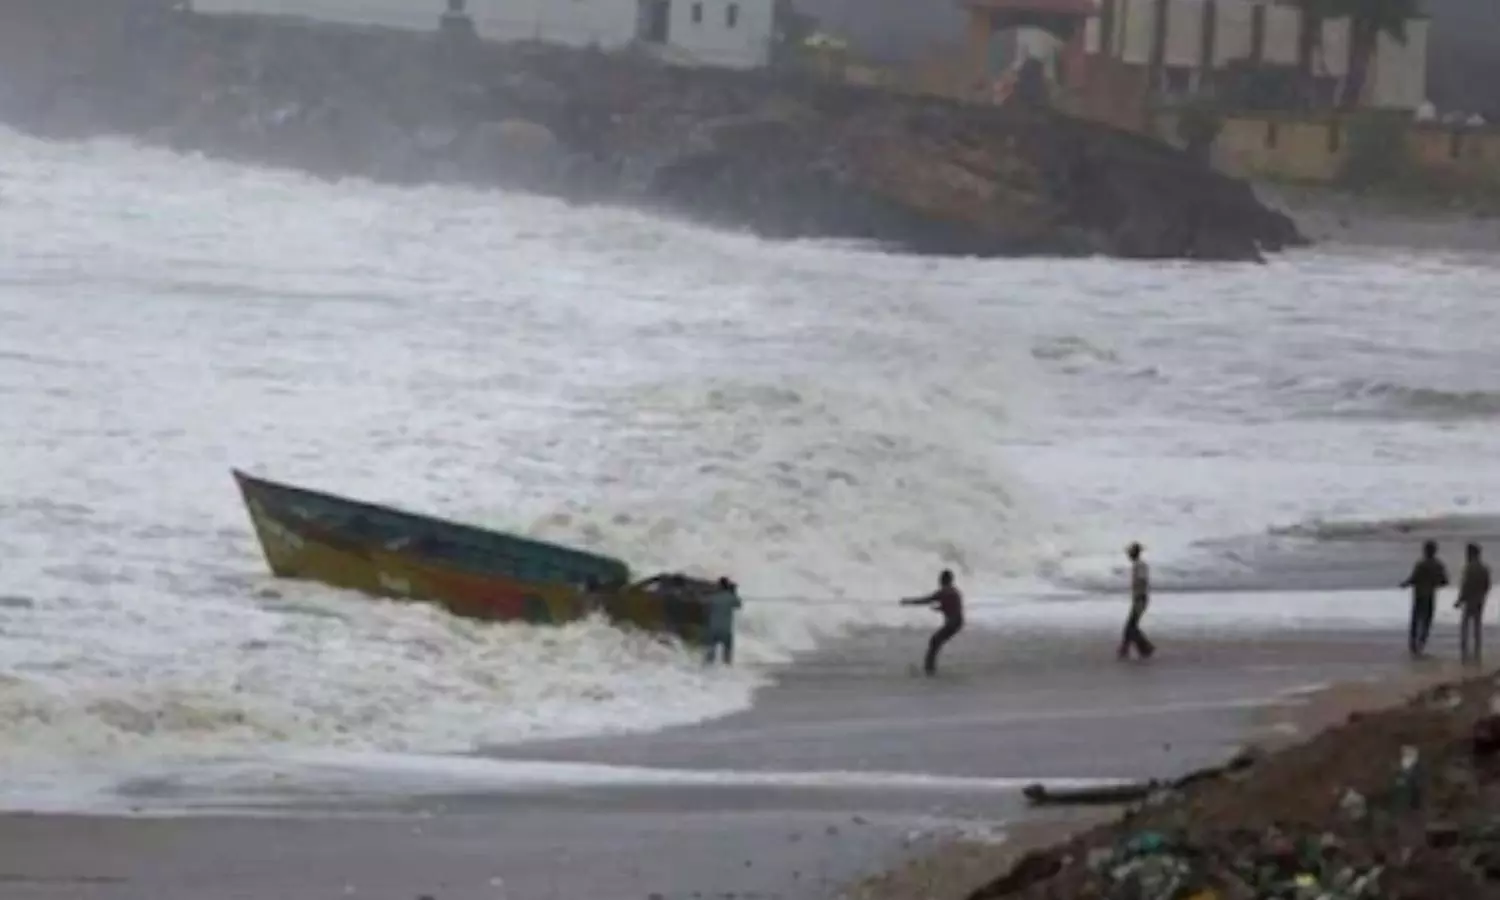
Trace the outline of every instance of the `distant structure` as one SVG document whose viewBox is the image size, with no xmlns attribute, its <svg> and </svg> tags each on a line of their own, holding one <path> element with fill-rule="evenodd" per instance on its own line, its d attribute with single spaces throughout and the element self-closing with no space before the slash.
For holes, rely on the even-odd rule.
<svg viewBox="0 0 1500 900">
<path fill-rule="evenodd" d="M 981 96 L 1030 58 L 1042 62 L 1054 82 L 1075 101 L 1075 111 L 1130 127 L 1138 126 L 1148 104 L 1204 96 L 1230 105 L 1269 109 L 1328 108 L 1344 97 L 1356 65 L 1347 19 L 1305 23 L 1299 7 L 1270 0 L 961 0 L 968 17 L 965 42 L 970 95 Z M 1356 86 L 1357 106 L 1415 112 L 1426 100 L 1428 20 L 1420 18 L 1407 22 L 1405 43 L 1381 33 Z"/>
<path fill-rule="evenodd" d="M 192 11 L 205 14 L 257 14 L 353 25 L 427 31 L 436 29 L 440 21 L 452 29 L 455 15 L 466 15 L 479 38 L 495 41 L 535 40 L 577 47 L 598 47 L 609 51 L 637 45 L 677 64 L 751 68 L 769 64 L 775 30 L 775 0 L 465 0 L 456 4 L 445 0 L 191 0 Z"/>
</svg>

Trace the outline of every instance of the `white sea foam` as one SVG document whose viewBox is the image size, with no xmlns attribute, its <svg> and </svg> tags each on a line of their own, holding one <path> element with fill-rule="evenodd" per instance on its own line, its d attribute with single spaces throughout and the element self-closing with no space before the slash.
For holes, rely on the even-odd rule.
<svg viewBox="0 0 1500 900">
<path fill-rule="evenodd" d="M 1038 602 L 1053 582 L 1104 588 L 1119 581 L 1121 543 L 1144 538 L 1164 587 L 1233 568 L 1232 557 L 1194 552 L 1193 542 L 1306 522 L 1500 510 L 1500 438 L 1488 399 L 1500 382 L 1494 269 L 1472 259 L 1292 256 L 1263 267 L 925 260 L 811 243 L 778 245 L 613 211 L 493 193 L 333 184 L 105 142 L 57 147 L 0 131 L 0 518 L 0 756 L 24 759 L 141 756 L 284 746 L 435 753 L 536 736 L 659 727 L 743 708 L 769 664 L 850 623 L 928 621 L 893 605 L 952 566 L 980 605 L 1010 603 L 1009 620 L 1092 627 L 1119 614 L 1115 603 Z M 733 574 L 749 595 L 740 670 L 706 671 L 675 649 L 593 623 L 556 631 L 459 623 L 433 612 L 268 580 L 227 470 L 235 465 L 294 483 L 604 549 L 638 566 Z M 1386 624 L 1353 602 L 1262 594 L 1181 607 L 1185 619 L 1224 629 L 1321 620 Z"/>
</svg>

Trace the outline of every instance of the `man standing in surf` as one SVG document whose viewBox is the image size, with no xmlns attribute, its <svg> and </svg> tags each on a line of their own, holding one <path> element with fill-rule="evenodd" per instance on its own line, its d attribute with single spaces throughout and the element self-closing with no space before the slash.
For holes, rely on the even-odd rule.
<svg viewBox="0 0 1500 900">
<path fill-rule="evenodd" d="M 964 624 L 963 598 L 961 593 L 954 585 L 953 572 L 945 569 L 940 573 L 938 590 L 927 596 L 900 600 L 902 605 L 935 607 L 943 617 L 943 624 L 930 639 L 924 662 L 924 673 L 929 676 L 935 675 L 937 658 L 944 645 L 962 629 Z"/>
<path fill-rule="evenodd" d="M 1412 604 L 1409 631 L 1409 652 L 1414 657 L 1423 657 L 1434 615 L 1437 591 L 1449 584 L 1446 568 L 1437 555 L 1438 547 L 1435 541 L 1424 542 L 1422 558 L 1417 562 L 1408 578 L 1401 584 L 1401 588 L 1410 588 L 1412 595 Z"/>
<path fill-rule="evenodd" d="M 1124 628 L 1121 642 L 1117 654 L 1120 660 L 1128 659 L 1132 646 L 1136 649 L 1141 659 L 1149 659 L 1154 653 L 1154 646 L 1140 627 L 1141 620 L 1146 612 L 1149 604 L 1150 586 L 1149 566 L 1142 558 L 1142 545 L 1132 542 L 1125 551 L 1131 564 L 1130 577 L 1131 606 Z"/>
</svg>

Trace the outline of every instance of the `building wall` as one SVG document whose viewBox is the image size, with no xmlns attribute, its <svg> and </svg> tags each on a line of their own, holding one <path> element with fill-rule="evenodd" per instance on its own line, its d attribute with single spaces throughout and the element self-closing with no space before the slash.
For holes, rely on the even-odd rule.
<svg viewBox="0 0 1500 900">
<path fill-rule="evenodd" d="M 1201 60 L 1205 20 L 1203 0 L 1170 0 L 1163 54 L 1164 66 L 1197 68 Z"/>
<path fill-rule="evenodd" d="M 1300 11 L 1295 7 L 1251 0 L 1216 0 L 1213 21 L 1213 67 L 1219 69 L 1253 56 L 1256 9 L 1264 10 L 1261 59 L 1267 65 L 1294 66 L 1299 62 Z M 1378 45 L 1367 88 L 1366 104 L 1378 108 L 1415 109 L 1425 101 L 1429 22 L 1423 18 L 1410 21 L 1405 44 L 1383 35 Z M 1163 63 L 1169 69 L 1199 69 L 1207 23 L 1208 0 L 1168 0 Z M 1130 65 L 1147 66 L 1152 60 L 1157 0 L 1114 0 L 1114 57 Z M 1324 22 L 1322 52 L 1313 60 L 1314 74 L 1339 79 L 1348 73 L 1349 23 L 1341 19 Z M 1089 54 L 1099 54 L 1103 41 L 1101 18 L 1090 19 L 1083 38 Z"/>
<path fill-rule="evenodd" d="M 1350 49 L 1350 23 L 1346 20 L 1324 21 L 1321 53 L 1314 58 L 1314 68 L 1317 73 L 1336 78 L 1342 78 L 1347 75 Z"/>
<path fill-rule="evenodd" d="M 1429 23 L 1425 20 L 1416 20 L 1408 24 L 1406 43 L 1398 42 L 1387 35 L 1381 35 L 1367 90 L 1366 102 L 1376 108 L 1416 109 L 1426 100 L 1427 42 Z"/>
<path fill-rule="evenodd" d="M 669 43 L 702 62 L 725 66 L 744 68 L 763 66 L 769 61 L 772 37 L 774 33 L 774 0 L 672 0 Z M 562 0 L 549 0 L 556 4 Z"/>
<path fill-rule="evenodd" d="M 1265 6 L 1265 13 L 1263 53 L 1262 61 L 1271 65 L 1295 66 L 1299 59 L 1299 36 L 1301 29 L 1300 13 L 1297 8 L 1286 6 Z"/>
<path fill-rule="evenodd" d="M 1500 186 L 1500 128 L 1492 127 L 1481 129 L 1455 129 L 1432 125 L 1420 125 L 1412 128 L 1407 141 L 1408 150 L 1417 164 L 1427 170 L 1468 180 L 1481 180 Z"/>
<path fill-rule="evenodd" d="M 1146 119 L 1147 68 L 1107 57 L 1095 56 L 1087 59 L 1085 64 L 1079 66 L 1064 98 L 1067 111 L 1077 116 L 1112 125 L 1121 129 L 1142 132 L 1150 127 Z"/>
<path fill-rule="evenodd" d="M 1223 68 L 1233 62 L 1250 58 L 1253 50 L 1253 5 L 1246 3 L 1222 3 L 1216 9 L 1216 26 L 1214 44 L 1214 63 L 1216 68 Z"/>
<path fill-rule="evenodd" d="M 1305 119 L 1289 116 L 1235 118 L 1227 120 L 1212 150 L 1216 167 L 1235 175 L 1269 177 L 1295 181 L 1330 182 L 1338 177 L 1345 159 L 1343 126 L 1336 120 Z"/>
<path fill-rule="evenodd" d="M 1338 117 L 1315 118 L 1285 115 L 1234 117 L 1226 120 L 1212 150 L 1216 166 L 1234 175 L 1327 183 L 1338 179 L 1349 154 L 1348 125 Z M 1403 145 L 1408 162 L 1420 171 L 1460 183 L 1482 183 L 1500 186 L 1500 128 L 1465 128 L 1413 123 L 1405 129 Z"/>
<path fill-rule="evenodd" d="M 1153 24 L 1154 0 L 1117 0 L 1116 25 L 1116 58 L 1124 62 L 1135 65 L 1146 65 L 1150 63 L 1154 31 Z"/>
<path fill-rule="evenodd" d="M 563 3 L 544 0 L 468 0 L 467 9 L 480 37 L 495 41 L 540 40 L 577 47 L 598 46 L 608 49 L 621 47 L 633 39 L 639 23 L 638 8 L 634 0 L 567 0 Z M 442 0 L 431 0 L 430 5 L 440 10 L 444 5 Z"/>
</svg>

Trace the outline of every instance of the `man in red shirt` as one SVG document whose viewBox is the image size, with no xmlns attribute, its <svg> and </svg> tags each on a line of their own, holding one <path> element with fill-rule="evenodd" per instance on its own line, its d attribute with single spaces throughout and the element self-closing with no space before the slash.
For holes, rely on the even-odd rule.
<svg viewBox="0 0 1500 900">
<path fill-rule="evenodd" d="M 939 578 L 939 589 L 932 594 L 924 597 L 902 599 L 901 605 L 935 607 L 943 617 L 943 625 L 931 636 L 924 662 L 924 670 L 927 675 L 935 675 L 937 657 L 943 646 L 962 629 L 964 623 L 963 600 L 961 592 L 955 587 L 952 571 L 943 570 Z"/>
</svg>

